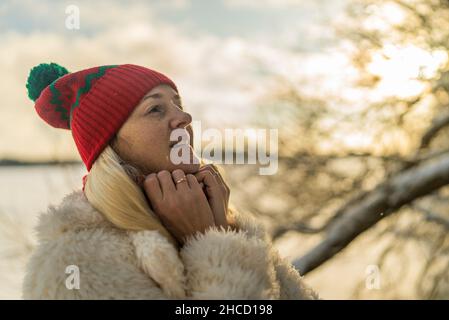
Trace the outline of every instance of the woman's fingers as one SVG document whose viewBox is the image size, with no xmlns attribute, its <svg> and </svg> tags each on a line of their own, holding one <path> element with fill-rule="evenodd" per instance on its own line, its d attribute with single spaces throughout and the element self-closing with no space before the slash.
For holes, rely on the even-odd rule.
<svg viewBox="0 0 449 320">
<path fill-rule="evenodd" d="M 229 187 L 228 187 L 217 168 L 213 164 L 209 164 L 200 168 L 199 172 L 208 171 L 212 173 L 214 175 L 218 182 L 224 196 L 227 201 L 229 199 L 230 191 Z"/>
<path fill-rule="evenodd" d="M 193 191 L 201 191 L 202 193 L 202 188 L 201 183 L 199 183 L 197 179 L 194 175 L 190 174 L 186 174 L 188 175 L 186 176 L 190 187 Z"/>
<path fill-rule="evenodd" d="M 180 169 L 177 169 L 172 172 L 173 181 L 175 182 L 175 186 L 177 190 L 186 191 L 188 191 L 190 184 L 189 186 L 189 182 L 184 172 Z"/>
<path fill-rule="evenodd" d="M 172 194 L 176 191 L 176 189 L 171 175 L 169 171 L 164 170 L 157 173 L 157 177 L 162 188 L 163 199 L 164 197 L 165 199 L 167 195 Z"/>
<path fill-rule="evenodd" d="M 150 201 L 153 203 L 155 203 L 162 200 L 163 196 L 161 186 L 160 187 L 159 181 L 156 174 L 152 173 L 145 178 L 143 185 L 146 192 Z"/>
<path fill-rule="evenodd" d="M 206 170 L 202 171 L 200 171 L 195 174 L 195 178 L 196 177 L 198 182 L 200 183 L 204 183 L 204 184 L 208 190 L 215 191 L 220 191 L 221 193 L 220 187 L 215 177 L 210 171 Z"/>
<path fill-rule="evenodd" d="M 198 172 L 195 175 L 196 179 L 201 183 L 202 181 L 206 187 L 206 193 L 211 207 L 214 215 L 215 221 L 217 225 L 227 226 L 226 213 L 226 201 L 223 194 L 219 184 L 213 174 L 209 171 L 204 170 L 206 171 Z"/>
<path fill-rule="evenodd" d="M 205 232 L 209 227 L 217 225 L 214 213 L 205 194 L 201 189 L 200 185 L 196 177 L 190 174 L 186 175 L 182 170 L 174 170 L 171 174 L 167 171 L 162 171 L 157 174 L 152 174 L 147 177 L 144 182 L 145 190 L 154 209 L 155 214 L 160 218 L 162 223 L 166 228 L 175 238 L 179 243 L 183 244 L 187 237 L 199 232 Z M 181 179 L 186 179 L 181 181 L 175 186 L 175 182 Z M 186 188 L 185 192 L 182 188 Z"/>
</svg>

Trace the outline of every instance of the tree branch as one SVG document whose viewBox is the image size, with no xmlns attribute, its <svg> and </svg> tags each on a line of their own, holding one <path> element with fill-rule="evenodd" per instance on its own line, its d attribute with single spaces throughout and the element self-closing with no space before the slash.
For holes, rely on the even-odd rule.
<svg viewBox="0 0 449 320">
<path fill-rule="evenodd" d="M 449 112 L 435 118 L 433 122 L 431 127 L 429 128 L 428 129 L 422 137 L 421 140 L 420 148 L 418 149 L 422 149 L 428 146 L 432 140 L 440 130 L 449 125 Z"/>
<path fill-rule="evenodd" d="M 306 274 L 319 266 L 331 258 L 346 247 L 357 237 L 365 231 L 373 226 L 379 221 L 390 214 L 396 211 L 404 205 L 432 192 L 449 183 L 449 155 L 446 154 L 428 163 L 420 165 L 393 175 L 386 181 L 379 185 L 373 190 L 365 193 L 358 203 L 354 203 L 349 207 L 328 227 L 326 237 L 322 242 L 302 257 L 293 262 L 294 266 L 299 270 L 301 274 Z"/>
<path fill-rule="evenodd" d="M 423 207 L 416 204 L 415 204 L 411 207 L 423 213 L 425 217 L 425 220 L 431 222 L 438 224 L 444 227 L 449 230 L 449 219 L 438 214 L 428 209 Z"/>
</svg>

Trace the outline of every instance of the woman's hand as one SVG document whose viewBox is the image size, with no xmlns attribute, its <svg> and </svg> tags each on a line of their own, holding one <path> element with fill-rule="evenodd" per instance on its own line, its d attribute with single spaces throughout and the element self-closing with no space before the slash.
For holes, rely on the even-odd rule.
<svg viewBox="0 0 449 320">
<path fill-rule="evenodd" d="M 182 170 L 178 169 L 171 174 L 167 171 L 162 171 L 157 174 L 153 173 L 147 176 L 144 182 L 144 189 L 151 203 L 153 208 L 169 232 L 183 245 L 187 237 L 193 235 L 198 231 L 203 232 L 209 228 L 216 225 L 213 213 L 206 197 L 196 177 L 190 174 L 186 175 Z"/>
<path fill-rule="evenodd" d="M 197 174 L 204 171 L 210 171 L 216 178 L 220 186 L 220 188 L 227 204 L 229 203 L 230 193 L 230 189 L 224 180 L 216 166 L 213 164 L 208 164 L 202 167 L 201 167 L 197 173 Z"/>
<path fill-rule="evenodd" d="M 230 192 L 228 187 L 221 176 L 217 169 L 212 165 L 206 165 L 199 170 L 195 175 L 195 176 L 200 184 L 204 184 L 205 193 L 215 218 L 216 226 L 222 226 L 226 229 L 229 225 L 227 218 L 228 206 Z"/>
</svg>

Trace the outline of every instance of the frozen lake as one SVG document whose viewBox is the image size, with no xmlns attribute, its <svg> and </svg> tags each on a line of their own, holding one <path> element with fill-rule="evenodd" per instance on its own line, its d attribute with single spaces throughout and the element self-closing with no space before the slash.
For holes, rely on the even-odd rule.
<svg viewBox="0 0 449 320">
<path fill-rule="evenodd" d="M 19 299 L 21 295 L 21 284 L 25 265 L 35 241 L 33 228 L 40 212 L 45 211 L 49 204 L 56 204 L 60 202 L 63 196 L 73 190 L 81 188 L 81 179 L 85 171 L 82 165 L 52 166 L 40 166 L 0 166 L 0 289 L 0 299 Z"/>
</svg>

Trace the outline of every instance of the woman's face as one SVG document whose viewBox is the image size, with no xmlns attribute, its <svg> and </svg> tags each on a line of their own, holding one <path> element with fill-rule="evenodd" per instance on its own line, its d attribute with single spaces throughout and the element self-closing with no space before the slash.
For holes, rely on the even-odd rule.
<svg viewBox="0 0 449 320">
<path fill-rule="evenodd" d="M 200 165 L 198 159 L 193 151 L 193 133 L 190 125 L 192 118 L 190 114 L 183 111 L 180 98 L 176 91 L 168 85 L 159 85 L 147 93 L 136 107 L 118 132 L 115 140 L 113 141 L 112 146 L 122 159 L 132 165 L 140 169 L 143 174 L 147 175 L 153 172 L 158 172 L 163 170 L 167 170 L 171 172 L 176 169 L 180 169 L 187 173 L 194 173 L 198 171 Z M 181 149 L 188 154 L 189 163 L 173 164 L 170 154 L 181 154 Z M 170 141 L 170 134 L 176 129 L 177 137 L 183 134 L 183 140 L 190 142 L 181 148 L 171 148 L 179 141 Z M 195 164 L 193 159 L 196 159 Z"/>
</svg>

